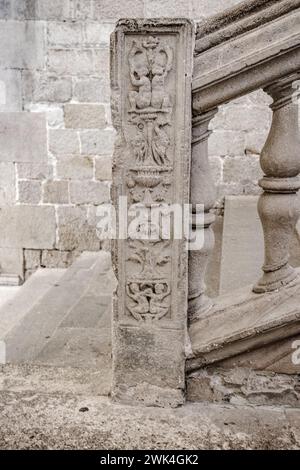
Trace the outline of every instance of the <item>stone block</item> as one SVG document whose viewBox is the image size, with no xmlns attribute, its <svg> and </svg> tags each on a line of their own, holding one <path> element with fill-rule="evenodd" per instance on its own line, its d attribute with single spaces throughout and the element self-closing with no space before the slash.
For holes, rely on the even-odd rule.
<svg viewBox="0 0 300 470">
<path fill-rule="evenodd" d="M 128 0 L 125 2 L 121 1 L 99 0 L 94 0 L 94 9 L 93 18 L 98 21 L 105 19 L 109 20 L 116 20 L 120 18 L 124 18 L 129 17 L 129 18 L 136 17 L 144 17 L 144 4 L 143 0 Z"/>
<path fill-rule="evenodd" d="M 83 32 L 84 42 L 85 42 L 91 45 L 109 45 L 110 41 L 110 35 L 114 28 L 114 23 L 88 23 L 88 22 L 84 24 L 84 28 Z"/>
<path fill-rule="evenodd" d="M 112 39 L 112 64 L 111 83 L 113 95 L 112 102 L 116 103 L 113 121 L 118 132 L 114 155 L 112 196 L 115 209 L 120 208 L 120 197 L 127 197 L 129 206 L 135 202 L 146 203 L 182 204 L 189 203 L 189 189 L 191 138 L 191 86 L 193 43 L 193 26 L 188 20 L 163 20 L 119 21 Z M 118 280 L 118 287 L 114 297 L 113 320 L 113 370 L 112 399 L 132 404 L 136 402 L 151 406 L 177 406 L 183 404 L 185 383 L 185 335 L 187 320 L 187 300 L 188 294 L 187 271 L 188 257 L 184 234 L 178 241 L 171 236 L 167 243 L 158 235 L 154 245 L 145 236 L 143 240 L 117 238 L 113 246 L 113 261 Z M 148 91 L 137 90 L 134 72 L 140 69 L 142 63 L 146 71 L 141 75 Z M 161 82 L 157 69 L 162 51 L 166 58 L 165 65 L 161 65 L 165 75 L 165 82 Z M 101 137 L 97 142 L 100 151 Z M 160 93 L 156 94 L 157 82 Z M 162 111 L 169 113 L 166 118 Z M 119 218 L 116 225 L 120 226 Z"/>
<path fill-rule="evenodd" d="M 67 181 L 46 181 L 43 185 L 43 202 L 53 204 L 69 204 L 69 185 Z"/>
<path fill-rule="evenodd" d="M 74 86 L 73 98 L 77 101 L 82 102 L 89 102 L 93 103 L 102 102 L 109 102 L 110 96 L 110 92 L 108 76 L 106 80 L 104 76 L 99 78 L 75 79 Z"/>
<path fill-rule="evenodd" d="M 0 70 L 0 112 L 5 112 L 22 111 L 22 103 L 21 80 L 21 72 L 17 70 Z"/>
<path fill-rule="evenodd" d="M 37 11 L 38 4 L 38 0 L 13 0 L 12 2 L 11 0 L 12 8 L 12 16 L 14 19 L 23 20 L 37 19 L 38 18 Z"/>
<path fill-rule="evenodd" d="M 59 74 L 66 75 L 66 74 L 73 75 L 89 75 L 98 72 L 103 73 L 103 69 L 108 71 L 108 61 L 101 70 L 101 57 L 103 54 L 101 50 L 99 54 L 94 54 L 95 51 L 91 49 L 49 49 L 48 56 L 48 61 L 49 71 Z"/>
<path fill-rule="evenodd" d="M 48 102 L 63 103 L 69 101 L 72 95 L 72 83 L 71 78 L 61 77 L 61 78 L 38 72 L 24 71 L 22 74 L 24 94 L 25 100 L 28 102 Z"/>
<path fill-rule="evenodd" d="M 40 113 L 26 113 L 0 113 L 0 161 L 9 162 L 29 162 L 40 163 L 47 159 L 47 142 L 46 123 L 45 116 Z"/>
<path fill-rule="evenodd" d="M 59 158 L 56 165 L 57 178 L 68 179 L 80 180 L 87 179 L 92 179 L 94 171 L 94 163 L 92 157 L 74 156 L 64 157 L 66 158 Z"/>
<path fill-rule="evenodd" d="M 78 204 L 94 204 L 98 205 L 110 201 L 110 193 L 109 186 L 105 185 L 104 183 L 92 181 L 78 181 L 74 182 L 70 181 L 70 197 L 71 203 Z"/>
<path fill-rule="evenodd" d="M 13 163 L 0 163 L 0 206 L 9 205 L 14 205 L 16 196 L 15 183 L 15 169 Z"/>
<path fill-rule="evenodd" d="M 174 1 L 166 0 L 146 0 L 145 5 L 145 17 L 177 17 L 190 18 L 192 13 L 191 6 L 191 0 L 172 0 Z"/>
<path fill-rule="evenodd" d="M 96 233 L 96 228 L 88 223 L 87 216 L 87 211 L 85 207 L 58 207 L 58 235 L 57 248 L 60 250 L 77 250 L 81 251 L 85 250 L 96 251 L 100 250 L 100 242 Z"/>
<path fill-rule="evenodd" d="M 85 0 L 84 2 L 81 0 L 73 0 L 72 5 L 72 19 L 79 20 L 84 20 L 93 18 L 93 0 Z"/>
<path fill-rule="evenodd" d="M 209 156 L 244 155 L 244 133 L 240 132 L 228 131 L 224 131 L 218 130 L 213 132 L 208 141 L 208 148 Z"/>
<path fill-rule="evenodd" d="M 52 46 L 64 46 L 69 47 L 81 45 L 83 41 L 82 28 L 82 24 L 77 22 L 72 23 L 62 22 L 48 22 L 47 26 L 48 38 L 48 43 Z"/>
<path fill-rule="evenodd" d="M 67 104 L 64 108 L 65 127 L 70 128 L 79 128 L 83 129 L 86 128 L 101 129 L 106 126 L 105 108 L 103 105 L 91 104 Z"/>
<path fill-rule="evenodd" d="M 261 152 L 266 142 L 268 135 L 268 130 L 261 129 L 260 131 L 251 131 L 246 133 L 245 136 L 245 153 L 248 154 L 256 155 L 260 155 Z"/>
<path fill-rule="evenodd" d="M 111 181 L 112 177 L 112 160 L 110 157 L 104 156 L 102 157 L 96 157 L 95 160 L 95 178 L 102 181 Z"/>
<path fill-rule="evenodd" d="M 46 55 L 44 41 L 45 35 L 44 24 L 39 22 L 2 21 L 0 27 L 0 42 L 1 46 L 0 53 L 0 68 L 38 69 L 44 68 Z"/>
<path fill-rule="evenodd" d="M 0 0 L 0 19 L 4 19 L 6 20 L 10 18 L 11 18 L 12 10 L 12 4 L 11 0 Z"/>
<path fill-rule="evenodd" d="M 38 112 L 39 113 L 45 113 L 46 119 L 48 126 L 54 128 L 62 128 L 64 123 L 63 116 L 63 111 L 62 107 L 51 104 L 30 103 L 24 106 L 25 111 L 32 113 Z"/>
<path fill-rule="evenodd" d="M 59 129 L 55 130 L 49 130 L 49 151 L 56 155 L 73 154 L 80 154 L 79 139 L 78 133 L 74 130 L 68 129 Z"/>
<path fill-rule="evenodd" d="M 34 179 L 39 180 L 50 179 L 53 175 L 53 167 L 45 163 L 18 163 L 17 166 L 17 173 L 19 178 L 22 179 Z"/>
<path fill-rule="evenodd" d="M 16 248 L 0 248 L 0 274 L 10 274 L 18 276 L 22 279 L 24 278 L 24 265 L 23 250 L 19 248 L 15 249 Z"/>
<path fill-rule="evenodd" d="M 48 268 L 58 268 L 65 269 L 69 267 L 73 263 L 74 259 L 78 256 L 78 253 L 73 251 L 46 250 L 43 250 L 41 257 L 41 267 Z"/>
<path fill-rule="evenodd" d="M 37 0 L 37 16 L 39 19 L 48 20 L 56 19 L 58 20 L 67 19 L 71 18 L 72 8 L 71 0 Z"/>
<path fill-rule="evenodd" d="M 229 105 L 223 108 L 221 113 L 219 112 L 213 121 L 214 129 L 218 129 L 238 131 L 255 131 L 268 130 L 270 127 L 272 112 L 268 107 L 256 106 L 254 104 L 251 106 Z"/>
<path fill-rule="evenodd" d="M 19 201 L 20 203 L 25 204 L 38 204 L 40 203 L 42 194 L 41 183 L 40 181 L 32 180 L 24 181 L 19 181 L 18 185 Z"/>
<path fill-rule="evenodd" d="M 224 159 L 223 170 L 223 181 L 226 183 L 230 182 L 246 184 L 249 182 L 253 182 L 258 185 L 258 180 L 263 177 L 263 173 L 260 166 L 259 157 L 254 155 L 250 155 L 245 157 L 227 157 Z"/>
<path fill-rule="evenodd" d="M 0 235 L 0 246 L 10 248 L 49 249 L 53 248 L 55 243 L 56 228 L 55 211 L 54 207 L 43 206 L 18 205 L 11 207 L 1 207 L 0 214 L 0 224 L 1 228 Z"/>
<path fill-rule="evenodd" d="M 112 154 L 115 138 L 115 131 L 112 129 L 107 129 L 105 130 L 89 130 L 80 132 L 81 148 L 82 154 L 89 155 L 110 155 Z"/>
<path fill-rule="evenodd" d="M 41 250 L 35 250 L 26 249 L 24 252 L 25 270 L 35 270 L 39 268 L 41 264 Z"/>
</svg>

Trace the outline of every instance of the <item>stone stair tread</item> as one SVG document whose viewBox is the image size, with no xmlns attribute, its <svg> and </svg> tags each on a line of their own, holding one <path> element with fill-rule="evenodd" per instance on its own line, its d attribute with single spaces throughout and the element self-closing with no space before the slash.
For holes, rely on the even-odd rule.
<svg viewBox="0 0 300 470">
<path fill-rule="evenodd" d="M 104 293 L 112 292 L 114 285 L 109 254 L 102 252 L 84 252 L 66 271 L 60 279 L 33 307 L 16 327 L 11 330 L 5 339 L 6 347 L 7 361 L 12 363 L 34 361 L 54 334 L 61 324 L 83 327 L 95 327 L 104 315 L 107 320 L 103 320 L 103 326 L 110 326 L 108 313 L 109 305 L 109 298 L 101 295 L 103 289 Z M 95 315 L 95 309 L 99 304 L 99 316 Z M 70 314 L 70 322 L 67 321 Z M 92 354 L 89 360 L 93 360 Z"/>
<path fill-rule="evenodd" d="M 15 295 L 8 299 L 0 308 L 0 338 L 4 338 L 9 331 L 19 323 L 33 306 L 39 302 L 40 298 L 44 296 L 62 277 L 66 270 L 64 269 L 38 269 L 27 281 L 22 287 L 15 288 Z"/>
<path fill-rule="evenodd" d="M 191 324 L 189 331 L 191 340 L 193 355 L 188 361 L 188 369 L 194 369 L 201 365 L 217 362 L 245 351 L 257 348 L 296 334 L 299 330 L 300 320 L 300 284 L 299 279 L 292 285 L 275 292 L 262 295 L 251 293 L 251 287 L 243 288 L 220 297 L 216 299 L 215 304 L 209 313 L 204 318 L 200 318 Z"/>
</svg>

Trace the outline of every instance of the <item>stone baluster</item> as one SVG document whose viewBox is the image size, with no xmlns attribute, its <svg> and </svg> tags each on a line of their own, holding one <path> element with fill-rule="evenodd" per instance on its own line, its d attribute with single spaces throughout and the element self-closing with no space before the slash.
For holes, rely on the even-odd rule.
<svg viewBox="0 0 300 470">
<path fill-rule="evenodd" d="M 300 188 L 300 182 L 298 176 L 300 172 L 300 138 L 298 118 L 298 105 L 293 99 L 296 91 L 292 84 L 299 78 L 299 74 L 277 81 L 269 86 L 264 90 L 275 100 L 271 106 L 273 113 L 273 119 L 269 135 L 261 154 L 261 166 L 265 175 L 258 184 L 263 188 L 264 192 L 259 200 L 258 209 L 264 231 L 265 247 L 265 262 L 263 268 L 264 274 L 253 290 L 257 293 L 271 292 L 284 286 L 295 280 L 297 276 L 297 271 L 289 265 L 289 245 L 300 214 L 300 206 L 297 193 Z M 255 250 L 255 240 L 253 247 Z"/>
<path fill-rule="evenodd" d="M 212 307 L 212 302 L 210 298 L 206 296 L 205 276 L 210 256 L 214 248 L 215 241 L 212 226 L 215 220 L 215 216 L 210 211 L 215 203 L 216 195 L 216 190 L 212 178 L 208 156 L 208 138 L 211 132 L 209 129 L 209 123 L 216 113 L 217 108 L 207 113 L 197 116 L 193 120 L 192 154 L 190 188 L 191 194 L 190 198 L 193 212 L 193 231 L 199 231 L 197 235 L 202 235 L 203 245 L 200 250 L 193 250 L 189 252 L 189 320 L 191 321 L 206 313 Z M 196 223 L 196 215 L 200 215 L 200 223 Z"/>
</svg>

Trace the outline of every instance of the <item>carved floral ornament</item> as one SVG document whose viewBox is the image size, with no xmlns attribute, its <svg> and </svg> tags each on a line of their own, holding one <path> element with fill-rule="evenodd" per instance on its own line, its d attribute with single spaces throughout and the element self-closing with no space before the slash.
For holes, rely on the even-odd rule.
<svg viewBox="0 0 300 470">
<path fill-rule="evenodd" d="M 171 47 L 162 43 L 159 37 L 150 36 L 139 39 L 133 39 L 129 47 L 128 59 L 130 83 L 132 88 L 128 91 L 127 100 L 127 133 L 126 138 L 130 151 L 130 165 L 127 175 L 127 186 L 133 204 L 140 203 L 149 206 L 154 203 L 164 203 L 168 198 L 168 191 L 172 182 L 173 163 L 170 154 L 171 139 L 170 132 L 172 125 L 172 95 L 168 81 L 168 76 L 173 67 L 174 55 Z M 171 268 L 171 258 L 169 253 L 165 253 L 170 244 L 160 240 L 153 242 L 140 241 L 129 242 L 127 262 L 135 265 L 133 270 L 136 274 L 130 274 L 126 281 L 126 308 L 133 318 L 139 321 L 149 321 L 158 320 L 169 314 L 171 305 L 171 284 L 169 280 L 169 272 Z"/>
</svg>

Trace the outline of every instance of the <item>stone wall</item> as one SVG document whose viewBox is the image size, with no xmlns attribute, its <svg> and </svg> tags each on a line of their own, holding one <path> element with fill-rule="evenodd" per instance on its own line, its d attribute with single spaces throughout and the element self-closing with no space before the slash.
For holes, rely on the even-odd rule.
<svg viewBox="0 0 300 470">
<path fill-rule="evenodd" d="M 25 269 L 27 276 L 38 267 L 64 267 L 69 265 L 77 254 L 84 250 L 99 250 L 103 245 L 97 237 L 94 224 L 96 206 L 108 201 L 111 176 L 111 157 L 115 135 L 111 123 L 109 99 L 109 36 L 118 17 L 184 16 L 199 20 L 237 4 L 239 0 L 6 0 L 0 0 L 0 233 L 0 271 L 20 273 Z M 223 107 L 212 123 L 214 132 L 210 140 L 210 158 L 221 201 L 224 194 L 249 194 L 258 192 L 256 182 L 260 174 L 258 155 L 265 140 L 270 120 L 270 112 L 267 107 L 268 99 L 263 92 L 257 92 Z"/>
</svg>

